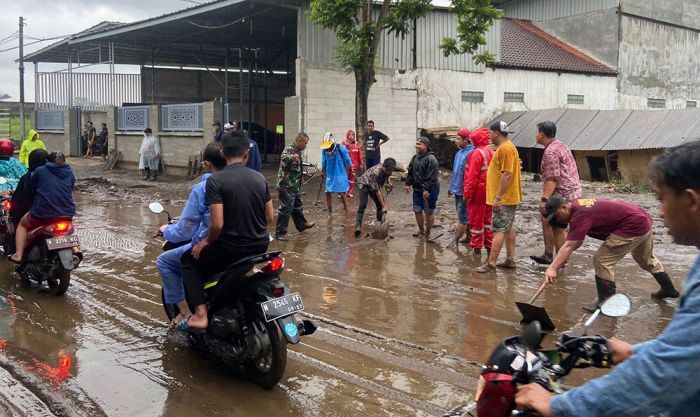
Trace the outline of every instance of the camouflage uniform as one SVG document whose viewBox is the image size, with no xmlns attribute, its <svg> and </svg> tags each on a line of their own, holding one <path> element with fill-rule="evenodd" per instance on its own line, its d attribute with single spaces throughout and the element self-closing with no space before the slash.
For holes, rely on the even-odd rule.
<svg viewBox="0 0 700 417">
<path fill-rule="evenodd" d="M 307 223 L 303 213 L 303 204 L 300 197 L 300 193 L 302 182 L 302 157 L 301 152 L 293 143 L 285 148 L 281 155 L 278 173 L 278 180 L 277 185 L 280 205 L 278 211 L 278 217 L 276 227 L 276 236 L 283 236 L 287 234 L 289 219 L 291 216 L 298 231 L 303 231 Z"/>
</svg>

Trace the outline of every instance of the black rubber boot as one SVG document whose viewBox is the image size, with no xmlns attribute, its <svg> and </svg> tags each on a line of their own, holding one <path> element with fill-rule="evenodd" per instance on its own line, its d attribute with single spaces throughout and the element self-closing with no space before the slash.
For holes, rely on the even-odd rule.
<svg viewBox="0 0 700 417">
<path fill-rule="evenodd" d="M 596 276 L 595 279 L 596 287 L 598 298 L 597 302 L 585 304 L 581 307 L 585 310 L 589 312 L 594 312 L 603 302 L 616 293 L 616 286 L 615 282 L 606 280 Z"/>
<path fill-rule="evenodd" d="M 149 168 L 145 168 L 144 171 L 145 172 L 143 178 L 141 179 L 145 180 L 149 180 L 150 176 L 150 170 Z"/>
<path fill-rule="evenodd" d="M 652 293 L 651 297 L 657 299 L 672 298 L 678 298 L 680 295 L 679 291 L 676 289 L 672 281 L 666 272 L 660 272 L 658 273 L 654 273 L 653 275 L 655 279 L 660 286 L 660 290 L 658 292 Z"/>
</svg>

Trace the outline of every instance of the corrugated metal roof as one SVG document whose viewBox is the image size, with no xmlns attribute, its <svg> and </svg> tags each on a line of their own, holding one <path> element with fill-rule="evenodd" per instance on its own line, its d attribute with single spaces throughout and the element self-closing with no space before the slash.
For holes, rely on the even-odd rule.
<svg viewBox="0 0 700 417">
<path fill-rule="evenodd" d="M 499 114 L 497 118 L 492 119 L 485 124 L 486 127 L 497 121 L 504 121 L 510 125 L 517 119 L 524 114 L 528 112 L 525 111 L 510 111 L 512 112 L 507 112 Z"/>
<path fill-rule="evenodd" d="M 505 16 L 538 21 L 555 19 L 616 7 L 619 5 L 619 0 L 559 0 L 555 1 L 547 0 L 512 0 L 508 1 L 492 2 L 504 10 Z"/>
<path fill-rule="evenodd" d="M 631 114 L 632 110 L 613 110 L 611 111 L 599 111 L 595 118 L 587 126 L 573 141 L 569 147 L 572 150 L 600 150 L 627 119 Z M 568 110 L 571 111 L 583 111 L 581 110 Z"/>
<path fill-rule="evenodd" d="M 503 113 L 493 120 L 506 120 L 506 116 L 514 121 L 509 124 L 513 133 L 511 138 L 516 146 L 527 148 L 535 147 L 534 135 L 537 123 L 546 120 L 553 121 L 557 126 L 557 137 L 565 143 L 572 151 L 660 149 L 676 146 L 700 138 L 700 109 L 638 110 L 587 110 L 558 108 L 554 109 L 528 111 L 519 115 L 514 112 Z"/>
<path fill-rule="evenodd" d="M 513 134 L 511 135 L 511 139 L 516 146 L 529 147 L 535 146 L 538 147 L 542 147 L 540 145 L 536 145 L 536 141 L 535 136 L 537 129 L 536 125 L 541 122 L 547 120 L 555 122 L 563 115 L 566 109 L 562 108 L 558 108 L 552 109 L 543 110 L 538 113 L 537 117 L 532 119 L 529 123 L 522 128 L 517 129 L 513 127 Z"/>
<path fill-rule="evenodd" d="M 669 114 L 669 110 L 659 110 L 655 111 L 634 111 L 614 133 L 601 149 L 607 150 L 640 149 L 645 140 L 660 122 Z M 653 146 L 657 148 L 660 146 Z"/>
<path fill-rule="evenodd" d="M 680 109 L 678 110 L 670 110 L 666 118 L 657 124 L 642 144 L 641 148 L 656 148 L 661 147 L 665 148 L 671 146 L 679 140 L 693 139 L 700 137 L 700 119 L 697 109 Z"/>
</svg>

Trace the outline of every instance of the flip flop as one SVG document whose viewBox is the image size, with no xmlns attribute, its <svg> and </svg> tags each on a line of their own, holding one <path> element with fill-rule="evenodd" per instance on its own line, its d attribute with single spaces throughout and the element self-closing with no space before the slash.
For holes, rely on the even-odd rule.
<svg viewBox="0 0 700 417">
<path fill-rule="evenodd" d="M 192 316 L 193 315 L 189 315 L 187 318 L 178 323 L 175 327 L 176 330 L 179 330 L 184 331 L 195 334 L 202 334 L 206 333 L 206 329 L 198 328 L 192 328 L 188 326 L 188 321 Z"/>
<path fill-rule="evenodd" d="M 13 254 L 12 254 L 8 256 L 8 258 L 9 260 L 16 265 L 22 265 L 23 263 L 23 261 L 17 261 L 11 257 L 15 255 Z"/>
</svg>

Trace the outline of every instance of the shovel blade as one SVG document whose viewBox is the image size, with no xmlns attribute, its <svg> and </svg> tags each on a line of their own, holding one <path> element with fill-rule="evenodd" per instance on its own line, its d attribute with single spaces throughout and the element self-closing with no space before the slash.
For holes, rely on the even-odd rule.
<svg viewBox="0 0 700 417">
<path fill-rule="evenodd" d="M 516 305 L 523 317 L 520 323 L 523 324 L 528 324 L 533 321 L 538 321 L 541 325 L 543 331 L 552 331 L 556 328 L 549 316 L 545 308 L 522 302 L 516 302 Z"/>
</svg>

